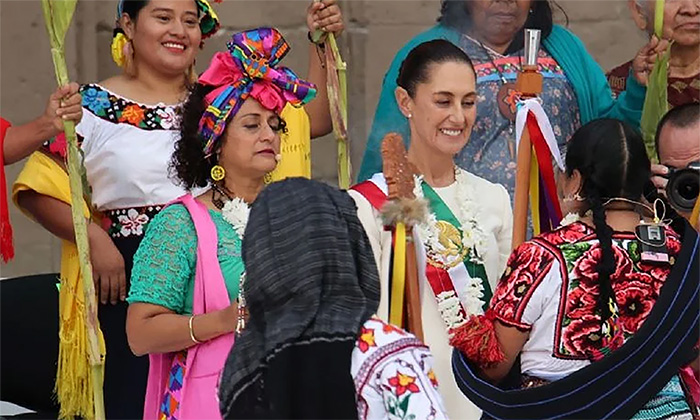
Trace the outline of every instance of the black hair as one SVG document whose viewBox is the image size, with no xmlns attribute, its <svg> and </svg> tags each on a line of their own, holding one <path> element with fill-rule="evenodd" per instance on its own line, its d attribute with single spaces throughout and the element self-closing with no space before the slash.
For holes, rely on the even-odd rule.
<svg viewBox="0 0 700 420">
<path fill-rule="evenodd" d="M 455 62 L 467 64 L 473 72 L 474 68 L 471 60 L 465 52 L 450 42 L 443 39 L 436 39 L 420 44 L 412 49 L 403 61 L 400 67 L 399 73 L 396 81 L 397 85 L 405 89 L 411 97 L 414 97 L 416 86 L 427 81 L 429 76 L 428 72 L 430 65 L 448 62 Z"/>
<path fill-rule="evenodd" d="M 170 162 L 170 171 L 185 189 L 190 190 L 196 187 L 206 187 L 209 182 L 211 169 L 217 162 L 217 153 L 221 146 L 221 142 L 217 142 L 211 156 L 205 158 L 203 140 L 199 132 L 199 122 L 207 107 L 204 97 L 215 88 L 196 83 L 191 90 L 188 98 L 181 110 L 180 123 L 180 136 L 175 145 L 175 149 Z"/>
<path fill-rule="evenodd" d="M 180 118 L 180 138 L 176 141 L 175 148 L 169 166 L 170 173 L 181 186 L 188 190 L 198 187 L 206 187 L 210 182 L 211 168 L 218 163 L 218 154 L 223 143 L 220 139 L 216 141 L 211 155 L 205 158 L 204 141 L 199 131 L 199 122 L 207 107 L 205 97 L 215 88 L 197 83 L 191 89 L 187 100 L 182 108 Z M 279 116 L 279 129 L 280 133 L 286 133 L 286 122 Z M 233 117 L 229 115 L 229 121 Z"/>
<path fill-rule="evenodd" d="M 117 18 L 119 20 L 122 14 L 126 14 L 132 19 L 130 20 L 136 21 L 139 13 L 149 2 L 151 0 L 120 0 L 119 4 L 120 8 L 117 10 L 121 12 Z M 123 29 L 119 27 L 118 23 L 113 31 L 113 37 L 120 33 L 124 33 Z"/>
<path fill-rule="evenodd" d="M 607 320 L 611 315 L 608 303 L 614 296 L 610 278 L 615 270 L 615 259 L 612 244 L 613 229 L 606 222 L 604 202 L 613 198 L 624 198 L 638 202 L 642 197 L 651 173 L 649 159 L 640 133 L 624 122 L 613 119 L 596 119 L 576 130 L 569 143 L 566 158 L 566 175 L 571 176 L 574 170 L 579 170 L 582 180 L 581 195 L 586 201 L 592 213 L 596 234 L 600 244 L 602 256 L 596 267 L 600 292 L 598 305 L 603 321 Z"/>
<path fill-rule="evenodd" d="M 552 4 L 559 9 L 564 16 L 568 26 L 568 17 L 565 11 L 556 2 L 549 0 L 532 0 L 531 10 L 525 23 L 524 28 L 537 29 L 541 30 L 541 40 L 546 39 L 552 31 L 553 23 L 553 19 Z M 467 4 L 470 0 L 441 0 L 441 12 L 438 22 L 466 34 L 472 24 L 471 13 Z M 514 38 L 508 47 L 505 52 L 506 55 L 511 54 L 524 48 L 524 31 L 522 30 L 516 33 Z"/>
<path fill-rule="evenodd" d="M 657 153 L 657 156 L 660 160 L 659 148 L 660 140 L 660 135 L 663 127 L 667 124 L 677 128 L 686 128 L 700 121 L 700 103 L 688 103 L 676 107 L 667 112 L 662 118 L 657 126 L 655 137 L 655 145 Z"/>
</svg>

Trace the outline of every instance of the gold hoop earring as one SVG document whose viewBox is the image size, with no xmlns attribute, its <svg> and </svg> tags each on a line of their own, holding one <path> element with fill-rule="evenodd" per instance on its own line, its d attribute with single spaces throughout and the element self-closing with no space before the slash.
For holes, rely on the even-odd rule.
<svg viewBox="0 0 700 420">
<path fill-rule="evenodd" d="M 225 176 L 225 169 L 221 166 L 217 164 L 212 167 L 210 173 L 211 179 L 216 182 L 223 180 Z"/>
</svg>

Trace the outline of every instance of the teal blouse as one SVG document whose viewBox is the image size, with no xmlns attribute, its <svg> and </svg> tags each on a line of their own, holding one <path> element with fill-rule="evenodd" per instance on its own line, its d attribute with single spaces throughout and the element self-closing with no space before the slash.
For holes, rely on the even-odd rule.
<svg viewBox="0 0 700 420">
<path fill-rule="evenodd" d="M 186 208 L 179 203 L 167 207 L 154 217 L 149 226 L 134 258 L 129 295 L 127 300 L 130 304 L 139 302 L 159 305 L 179 314 L 192 314 L 197 256 L 197 237 L 194 224 Z M 238 297 L 240 275 L 244 272 L 241 248 L 242 243 L 235 230 L 222 216 L 219 212 L 208 210 L 216 227 L 218 241 L 217 256 L 231 302 Z"/>
</svg>

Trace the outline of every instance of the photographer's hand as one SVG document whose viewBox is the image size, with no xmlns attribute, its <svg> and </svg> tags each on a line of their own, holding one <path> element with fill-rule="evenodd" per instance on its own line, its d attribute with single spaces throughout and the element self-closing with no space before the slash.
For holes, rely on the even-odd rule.
<svg viewBox="0 0 700 420">
<path fill-rule="evenodd" d="M 658 193 L 664 197 L 666 197 L 666 186 L 668 182 L 666 177 L 670 171 L 666 166 L 658 164 L 651 164 L 651 170 L 652 174 L 651 179 L 653 183 L 656 188 Z"/>
</svg>

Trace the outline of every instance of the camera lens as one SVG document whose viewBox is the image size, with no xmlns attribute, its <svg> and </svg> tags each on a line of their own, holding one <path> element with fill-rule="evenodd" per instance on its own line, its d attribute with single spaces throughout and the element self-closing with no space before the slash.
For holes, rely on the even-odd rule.
<svg viewBox="0 0 700 420">
<path fill-rule="evenodd" d="M 670 178 L 666 190 L 670 203 L 678 210 L 688 212 L 692 210 L 700 192 L 700 173 L 693 169 L 684 169 L 673 174 Z"/>
</svg>

